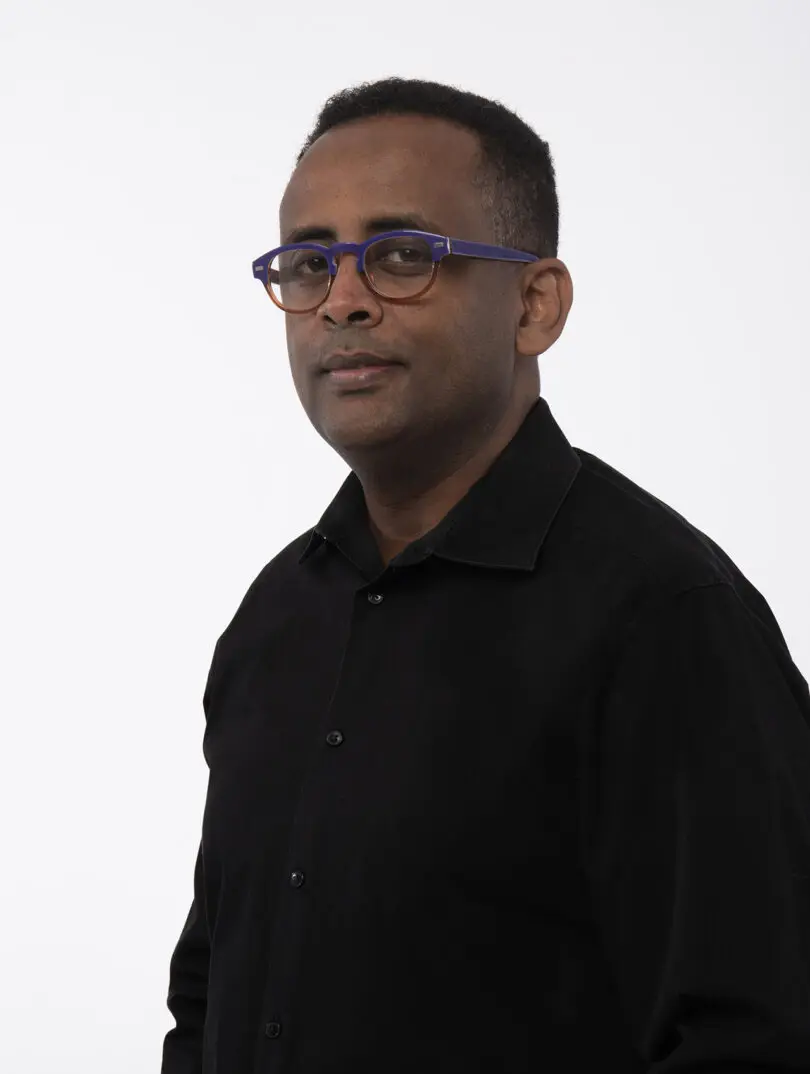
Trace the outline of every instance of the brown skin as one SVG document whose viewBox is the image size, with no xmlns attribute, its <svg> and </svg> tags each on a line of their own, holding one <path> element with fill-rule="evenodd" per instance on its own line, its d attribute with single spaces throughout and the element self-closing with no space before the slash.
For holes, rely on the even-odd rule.
<svg viewBox="0 0 810 1074">
<path fill-rule="evenodd" d="M 384 563 L 436 525 L 484 474 L 513 437 L 540 393 L 538 358 L 561 334 L 574 296 L 567 267 L 556 257 L 525 265 L 451 257 L 443 259 L 436 282 L 423 297 L 407 304 L 395 304 L 373 294 L 357 270 L 354 256 L 343 256 L 328 299 L 311 314 L 285 314 L 289 359 L 297 393 L 314 428 L 355 471 L 363 487 L 371 526 Z M 294 228 L 319 224 L 335 233 L 314 241 L 360 241 L 371 236 L 368 220 L 412 214 L 425 220 L 424 229 L 460 239 L 497 243 L 473 179 L 480 157 L 476 134 L 439 118 L 388 115 L 354 121 L 329 130 L 312 145 L 292 175 L 279 208 L 282 243 Z M 323 361 L 334 350 L 365 350 L 403 363 L 363 390 L 340 387 L 319 371 Z"/>
</svg>

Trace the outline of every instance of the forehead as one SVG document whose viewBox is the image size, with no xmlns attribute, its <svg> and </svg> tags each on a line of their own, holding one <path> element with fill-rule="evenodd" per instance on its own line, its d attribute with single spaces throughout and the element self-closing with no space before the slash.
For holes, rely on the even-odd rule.
<svg viewBox="0 0 810 1074">
<path fill-rule="evenodd" d="M 417 213 L 444 226 L 448 232 L 468 238 L 481 231 L 483 212 L 480 195 L 472 183 L 480 157 L 476 133 L 442 119 L 418 116 L 381 116 L 349 122 L 325 133 L 310 148 L 291 177 L 280 206 L 279 218 L 282 236 L 294 228 L 318 224 L 345 229 L 357 228 L 361 220 L 403 212 Z"/>
</svg>

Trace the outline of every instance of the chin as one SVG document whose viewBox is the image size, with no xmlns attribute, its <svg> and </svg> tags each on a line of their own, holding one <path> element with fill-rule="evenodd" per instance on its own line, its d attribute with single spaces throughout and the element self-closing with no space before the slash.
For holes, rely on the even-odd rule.
<svg viewBox="0 0 810 1074">
<path fill-rule="evenodd" d="M 366 410 L 358 406 L 353 414 L 351 407 L 345 407 L 342 413 L 321 413 L 313 423 L 324 440 L 342 455 L 384 446 L 400 439 L 405 428 L 402 416 L 382 410 L 373 413 L 371 407 Z"/>
</svg>

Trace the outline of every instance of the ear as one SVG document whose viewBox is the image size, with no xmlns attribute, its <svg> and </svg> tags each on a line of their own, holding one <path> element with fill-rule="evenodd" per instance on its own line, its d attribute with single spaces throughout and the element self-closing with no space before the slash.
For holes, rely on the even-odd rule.
<svg viewBox="0 0 810 1074">
<path fill-rule="evenodd" d="M 515 348 L 520 355 L 535 356 L 547 350 L 561 334 L 573 301 L 573 282 L 566 265 L 558 258 L 548 258 L 528 264 L 521 277 L 521 289 L 518 312 L 519 320 L 516 329 Z"/>
</svg>

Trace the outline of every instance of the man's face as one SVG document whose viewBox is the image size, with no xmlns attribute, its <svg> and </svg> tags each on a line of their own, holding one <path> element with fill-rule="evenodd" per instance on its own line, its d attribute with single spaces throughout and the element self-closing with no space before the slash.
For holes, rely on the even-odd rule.
<svg viewBox="0 0 810 1074">
<path fill-rule="evenodd" d="M 518 265 L 453 257 L 442 260 L 435 284 L 422 298 L 400 305 L 373 294 L 357 271 L 355 256 L 343 255 L 328 299 L 318 310 L 303 314 L 285 314 L 289 357 L 294 384 L 308 417 L 320 435 L 341 454 L 424 438 L 437 433 L 468 430 L 506 406 L 515 388 L 515 326 L 521 310 Z M 351 122 L 327 132 L 315 142 L 292 175 L 280 207 L 281 243 L 287 242 L 293 229 L 318 225 L 324 232 L 314 242 L 361 241 L 384 229 L 415 228 L 468 240 L 494 243 L 492 228 L 472 181 L 479 161 L 477 136 L 445 120 L 416 116 L 383 116 Z M 402 362 L 362 388 L 341 384 L 320 370 L 323 362 L 335 350 L 362 350 Z M 387 226 L 371 228 L 369 222 L 385 218 Z"/>
</svg>

